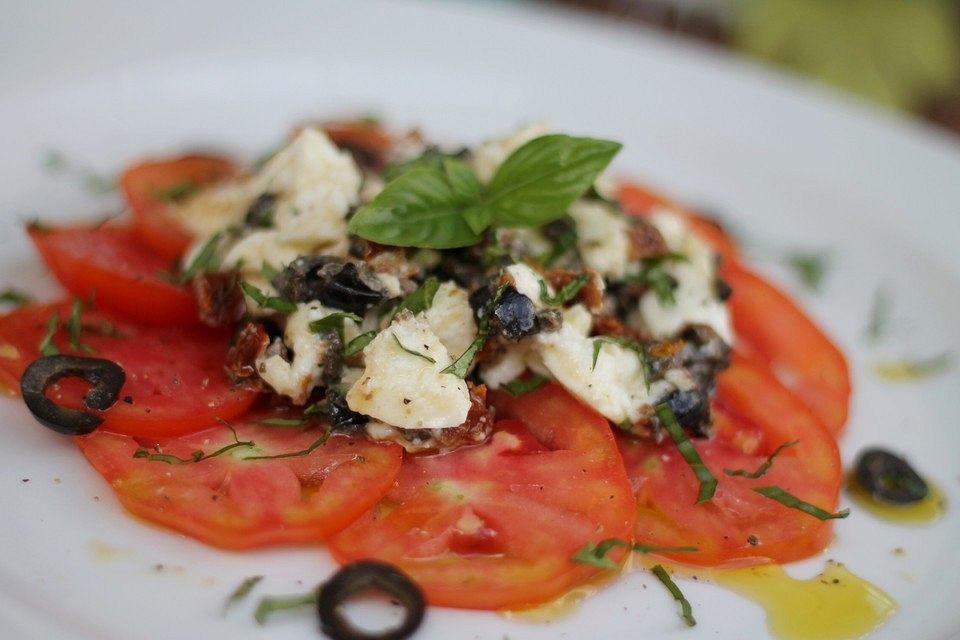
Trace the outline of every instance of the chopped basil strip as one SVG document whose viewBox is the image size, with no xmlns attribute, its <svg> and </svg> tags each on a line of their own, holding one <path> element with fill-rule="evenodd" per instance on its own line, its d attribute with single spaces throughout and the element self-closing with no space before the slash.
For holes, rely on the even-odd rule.
<svg viewBox="0 0 960 640">
<path fill-rule="evenodd" d="M 401 300 L 394 311 L 394 316 L 402 310 L 406 309 L 415 314 L 425 311 L 431 307 L 435 296 L 439 287 L 439 282 L 437 278 L 431 276 L 416 290 Z"/>
<path fill-rule="evenodd" d="M 391 165 L 386 168 L 383 175 L 384 180 L 388 183 L 407 172 L 419 168 L 424 168 L 436 170 L 442 170 L 444 160 L 457 158 L 453 155 L 445 153 L 436 148 L 428 148 L 423 154 L 413 159 Z"/>
<path fill-rule="evenodd" d="M 322 334 L 327 333 L 337 333 L 343 342 L 344 322 L 345 319 L 349 319 L 359 323 L 363 321 L 363 318 L 353 313 L 345 312 L 334 312 L 327 316 L 309 323 L 309 330 L 314 333 Z"/>
<path fill-rule="evenodd" d="M 324 444 L 331 435 L 330 431 L 325 431 L 323 435 L 321 436 L 308 447 L 304 449 L 286 453 L 270 455 L 247 456 L 242 459 L 246 461 L 252 460 L 281 459 L 295 457 L 304 457 L 309 455 L 315 450 Z"/>
<path fill-rule="evenodd" d="M 461 378 L 465 378 L 475 357 L 484 347 L 489 336 L 489 323 L 497 304 L 505 291 L 507 285 L 501 285 L 496 291 L 485 314 L 480 320 L 478 328 L 478 334 L 465 351 L 450 365 L 440 372 L 448 373 Z"/>
<path fill-rule="evenodd" d="M 218 265 L 218 261 L 216 253 L 217 246 L 222 237 L 222 232 L 217 232 L 208 239 L 185 270 L 178 276 L 177 281 L 182 284 L 188 282 L 201 273 L 208 271 L 215 270 Z"/>
<path fill-rule="evenodd" d="M 346 357 L 350 357 L 362 351 L 377 335 L 377 331 L 368 331 L 352 339 L 344 348 L 344 354 Z"/>
<path fill-rule="evenodd" d="M 577 276 L 561 288 L 555 295 L 551 296 L 548 292 L 547 284 L 543 279 L 539 280 L 540 294 L 540 300 L 547 304 L 557 306 L 564 304 L 574 299 L 590 278 L 589 274 L 583 273 Z"/>
<path fill-rule="evenodd" d="M 777 486 L 765 486 L 752 489 L 756 492 L 779 502 L 785 506 L 799 510 L 821 520 L 838 519 L 846 518 L 850 513 L 849 509 L 844 509 L 836 513 L 831 513 L 798 498 Z"/>
<path fill-rule="evenodd" d="M 266 280 L 272 282 L 273 280 L 281 271 L 268 262 L 264 261 L 261 266 L 261 273 Z"/>
<path fill-rule="evenodd" d="M 105 195 L 117 189 L 118 181 L 115 177 L 105 176 L 90 168 L 69 161 L 63 153 L 55 150 L 50 150 L 45 154 L 43 163 L 45 169 L 52 173 L 61 174 L 71 174 L 78 179 L 84 190 L 93 195 Z"/>
<path fill-rule="evenodd" d="M 665 269 L 667 262 L 684 262 L 689 259 L 683 254 L 670 252 L 662 255 L 641 260 L 641 269 L 639 273 L 626 276 L 625 281 L 629 283 L 642 285 L 651 287 L 654 291 L 660 304 L 664 306 L 676 305 L 674 291 L 678 283 Z"/>
<path fill-rule="evenodd" d="M 928 358 L 918 359 L 886 360 L 876 362 L 873 367 L 875 374 L 884 380 L 898 382 L 918 380 L 944 372 L 952 366 L 953 358 L 949 352 L 945 352 Z"/>
<path fill-rule="evenodd" d="M 500 386 L 514 397 L 516 397 L 531 392 L 539 388 L 551 379 L 536 373 L 526 378 L 517 379 Z"/>
<path fill-rule="evenodd" d="M 82 299 L 74 297 L 71 307 L 71 312 L 66 325 L 69 343 L 73 349 L 90 353 L 96 352 L 96 349 L 89 345 L 81 342 L 81 333 L 83 329 L 81 318 L 83 307 Z"/>
<path fill-rule="evenodd" d="M 43 356 L 58 355 L 60 352 L 56 345 L 54 344 L 53 339 L 59 328 L 60 321 L 58 312 L 54 312 L 48 320 L 47 325 L 47 331 L 44 335 L 39 344 L 38 349 Z"/>
<path fill-rule="evenodd" d="M 682 428 L 678 423 L 669 405 L 664 403 L 656 406 L 656 414 L 661 424 L 667 431 L 676 444 L 679 451 L 693 471 L 700 483 L 696 505 L 710 500 L 714 494 L 717 486 L 717 480 L 703 462 L 698 453 Z"/>
<path fill-rule="evenodd" d="M 287 314 L 295 312 L 297 307 L 296 304 L 284 298 L 277 296 L 268 296 L 257 287 L 245 281 L 241 280 L 239 284 L 242 290 L 262 308 L 268 308 L 283 313 Z"/>
<path fill-rule="evenodd" d="M 29 303 L 33 301 L 33 297 L 28 293 L 12 288 L 8 288 L 8 289 L 0 293 L 0 303 L 7 303 L 16 306 L 21 306 Z"/>
<path fill-rule="evenodd" d="M 301 426 L 308 421 L 304 418 L 286 418 L 276 417 L 274 418 L 268 418 L 257 421 L 257 424 L 272 426 Z"/>
<path fill-rule="evenodd" d="M 245 598 L 264 577 L 263 575 L 256 575 L 245 578 L 230 595 L 224 603 L 223 612 L 226 613 L 231 606 Z"/>
<path fill-rule="evenodd" d="M 179 201 L 196 192 L 200 189 L 199 185 L 191 181 L 182 181 L 164 189 L 157 190 L 154 194 L 156 199 L 171 202 Z"/>
<path fill-rule="evenodd" d="M 698 552 L 699 548 L 691 546 L 679 546 L 675 547 L 650 545 L 638 543 L 633 544 L 617 538 L 608 538 L 597 544 L 587 543 L 571 556 L 571 560 L 609 570 L 619 570 L 619 565 L 605 555 L 614 547 L 628 548 L 633 552 L 644 554 L 659 553 Z"/>
<path fill-rule="evenodd" d="M 577 238 L 577 232 L 572 225 L 555 241 L 551 249 L 537 257 L 535 259 L 545 267 L 550 267 L 576 246 Z"/>
<path fill-rule="evenodd" d="M 752 479 L 757 479 L 765 475 L 772 465 L 776 457 L 786 448 L 797 445 L 799 443 L 798 439 L 784 443 L 777 447 L 765 461 L 755 471 L 751 472 L 741 469 L 724 469 L 725 475 L 742 477 Z"/>
<path fill-rule="evenodd" d="M 152 453 L 144 447 L 140 447 L 133 453 L 133 458 L 145 459 L 149 461 L 162 462 L 169 464 L 187 464 L 194 463 L 219 456 L 232 450 L 239 447 L 255 447 L 254 441 L 240 441 L 234 428 L 227 425 L 233 436 L 234 442 L 208 454 L 200 450 L 194 451 L 189 458 L 181 458 L 174 455 L 158 453 Z"/>
<path fill-rule="evenodd" d="M 681 617 L 687 625 L 691 627 L 696 625 L 696 621 L 692 614 L 692 607 L 679 588 L 673 581 L 662 565 L 657 564 L 651 569 L 654 574 L 667 589 L 676 601 L 680 602 L 681 610 Z"/>
<path fill-rule="evenodd" d="M 886 332 L 889 322 L 891 302 L 890 295 L 887 290 L 881 287 L 875 291 L 871 308 L 869 322 L 866 329 L 866 335 L 872 341 L 876 342 L 880 340 Z"/>
<path fill-rule="evenodd" d="M 648 391 L 649 390 L 651 374 L 648 356 L 645 347 L 639 342 L 627 336 L 608 336 L 598 336 L 594 338 L 591 371 L 595 368 L 602 346 L 604 342 L 612 343 L 633 351 L 637 354 L 642 367 Z"/>
<path fill-rule="evenodd" d="M 395 342 L 403 351 L 407 353 L 421 358 L 431 363 L 436 363 L 435 359 L 422 353 L 416 351 L 408 348 L 403 345 L 398 338 L 395 333 L 391 332 Z"/>
<path fill-rule="evenodd" d="M 308 606 L 316 607 L 318 598 L 318 592 L 316 589 L 305 594 L 278 597 L 276 596 L 268 596 L 261 599 L 255 611 L 254 616 L 257 623 L 261 625 L 265 624 L 269 616 L 278 611 L 293 609 Z"/>
<path fill-rule="evenodd" d="M 829 265 L 829 255 L 824 252 L 791 252 L 785 257 L 786 263 L 793 271 L 802 284 L 811 290 L 816 291 L 821 287 Z"/>
</svg>

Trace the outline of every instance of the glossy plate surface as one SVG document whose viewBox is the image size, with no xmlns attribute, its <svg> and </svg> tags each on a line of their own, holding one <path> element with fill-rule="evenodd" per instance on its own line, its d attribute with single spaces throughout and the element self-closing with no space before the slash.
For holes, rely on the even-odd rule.
<svg viewBox="0 0 960 640">
<path fill-rule="evenodd" d="M 252 156 L 272 146 L 300 118 L 376 112 L 401 125 L 419 124 L 439 139 L 472 142 L 546 116 L 560 130 L 611 137 L 626 143 L 616 166 L 725 217 L 765 257 L 790 248 L 831 251 L 831 268 L 821 294 L 804 293 L 775 260 L 764 262 L 765 271 L 789 287 L 849 352 L 857 393 L 842 452 L 847 463 L 863 445 L 881 443 L 905 454 L 943 489 L 950 504 L 945 519 L 930 527 L 893 526 L 857 510 L 837 527 L 837 540 L 824 556 L 789 568 L 797 576 L 813 575 L 832 557 L 894 595 L 901 609 L 873 638 L 939 640 L 960 637 L 960 553 L 959 375 L 956 370 L 921 382 L 899 385 L 877 380 L 870 368 L 879 356 L 931 355 L 960 346 L 960 143 L 782 77 L 647 33 L 528 6 L 449 2 L 295 2 L 275 3 L 193 2 L 133 3 L 118 1 L 64 3 L 55 9 L 28 2 L 7 9 L 0 28 L 4 64 L 0 65 L 0 286 L 15 285 L 52 295 L 55 290 L 19 228 L 26 219 L 92 218 L 119 208 L 117 199 L 84 194 L 77 172 L 53 177 L 42 165 L 49 149 L 106 174 L 139 157 L 192 147 L 220 148 Z M 334 565 L 322 549 L 306 548 L 240 554 L 221 552 L 131 519 L 70 443 L 38 427 L 16 401 L 0 401 L 4 437 L 0 455 L 0 549 L 0 625 L 4 637 L 23 639 L 300 638 L 315 635 L 315 619 L 306 611 L 279 616 L 264 629 L 252 623 L 252 597 L 222 616 L 223 600 L 245 576 L 266 575 L 254 595 L 302 592 L 330 574 Z M 681 580 L 700 625 L 684 628 L 668 595 L 651 575 L 638 572 L 605 589 L 568 617 L 548 624 L 530 624 L 493 614 L 431 610 L 418 638 L 470 638 L 763 638 L 768 636 L 759 607 L 702 581 Z M 884 284 L 894 295 L 889 339 L 875 347 L 863 337 L 875 289 Z"/>
</svg>

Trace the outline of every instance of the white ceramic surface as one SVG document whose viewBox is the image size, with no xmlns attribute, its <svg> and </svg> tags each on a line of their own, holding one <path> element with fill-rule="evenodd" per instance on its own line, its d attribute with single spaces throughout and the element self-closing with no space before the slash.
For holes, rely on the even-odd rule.
<svg viewBox="0 0 960 640">
<path fill-rule="evenodd" d="M 40 165 L 48 148 L 109 173 L 139 156 L 200 145 L 253 154 L 278 140 L 290 124 L 306 116 L 377 112 L 399 125 L 419 124 L 443 139 L 473 141 L 545 115 L 561 130 L 612 137 L 626 143 L 616 166 L 721 213 L 740 229 L 770 245 L 832 250 L 833 266 L 821 295 L 804 294 L 776 264 L 767 271 L 788 286 L 848 351 L 857 387 L 850 425 L 842 444 L 847 463 L 861 445 L 880 442 L 905 453 L 944 489 L 952 506 L 944 520 L 929 528 L 885 525 L 858 510 L 837 526 L 837 540 L 824 556 L 791 567 L 795 576 L 814 574 L 828 557 L 838 559 L 897 598 L 901 610 L 873 638 L 943 640 L 960 637 L 960 508 L 960 448 L 958 372 L 907 385 L 883 383 L 871 376 L 869 364 L 880 354 L 927 354 L 960 347 L 960 145 L 943 136 L 751 66 L 610 23 L 497 3 L 379 2 L 197 3 L 180 0 L 146 4 L 115 2 L 5 3 L 0 38 L 0 286 L 15 284 L 49 294 L 57 291 L 28 247 L 19 225 L 26 218 L 89 218 L 118 207 L 118 200 L 86 196 L 70 177 L 52 178 Z M 222 617 L 222 601 L 246 575 L 266 574 L 257 594 L 301 591 L 328 575 L 334 566 L 322 549 L 290 549 L 238 554 L 218 551 L 130 519 L 71 444 L 38 427 L 15 400 L 0 403 L 4 432 L 0 455 L 0 637 L 23 639 L 302 638 L 315 635 L 315 620 L 306 612 L 279 616 L 264 629 L 252 624 L 253 597 Z M 650 576 L 635 573 L 600 593 L 569 617 L 549 624 L 527 624 L 493 614 L 431 610 L 419 639 L 589 638 L 767 638 L 762 611 L 743 599 L 702 582 L 681 581 L 701 624 L 685 629 L 670 598 Z M 883 282 L 896 293 L 892 337 L 881 348 L 869 347 L 862 336 L 874 289 Z"/>
</svg>

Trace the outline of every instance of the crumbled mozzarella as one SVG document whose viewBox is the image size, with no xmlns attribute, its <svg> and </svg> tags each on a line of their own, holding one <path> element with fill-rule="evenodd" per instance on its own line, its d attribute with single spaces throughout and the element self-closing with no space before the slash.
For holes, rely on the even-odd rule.
<svg viewBox="0 0 960 640">
<path fill-rule="evenodd" d="M 665 269 L 677 282 L 677 287 L 674 291 L 675 304 L 662 303 L 653 290 L 648 291 L 640 298 L 639 309 L 643 322 L 656 338 L 664 338 L 673 335 L 689 324 L 702 324 L 710 326 L 727 344 L 732 344 L 733 334 L 728 307 L 717 295 L 715 254 L 709 246 L 693 234 L 680 217 L 666 210 L 660 210 L 651 215 L 651 221 L 657 228 L 670 250 L 685 255 L 687 261 L 672 261 L 665 264 Z"/>
<path fill-rule="evenodd" d="M 548 373 L 569 391 L 612 421 L 619 423 L 626 419 L 636 422 L 641 416 L 641 409 L 649 400 L 643 366 L 640 358 L 636 352 L 620 345 L 588 337 L 591 321 L 590 313 L 580 304 L 564 310 L 564 323 L 557 332 L 537 334 L 533 339 L 541 363 Z M 596 343 L 601 346 L 594 366 L 593 358 Z"/>
<path fill-rule="evenodd" d="M 297 404 L 303 404 L 319 380 L 324 352 L 328 345 L 326 339 L 310 331 L 309 323 L 323 318 L 337 311 L 327 308 L 316 301 L 305 304 L 299 304 L 296 311 L 287 316 L 283 339 L 285 345 L 295 353 L 291 362 L 277 354 L 257 359 L 256 365 L 262 379 L 274 389 L 278 394 L 288 396 Z M 348 339 L 357 332 L 356 323 L 348 318 L 344 320 L 345 335 Z"/>
<path fill-rule="evenodd" d="M 368 204 L 376 198 L 386 185 L 384 179 L 377 174 L 373 173 L 365 173 L 362 186 L 359 193 L 359 201 L 363 204 Z"/>
<path fill-rule="evenodd" d="M 440 340 L 454 359 L 465 352 L 477 335 L 477 327 L 467 291 L 450 281 L 441 284 L 437 290 L 431 305 L 423 314 L 431 330 Z"/>
<path fill-rule="evenodd" d="M 622 279 L 626 273 L 630 262 L 629 249 L 628 224 L 625 218 L 606 202 L 582 199 L 575 202 L 569 209 L 568 213 L 574 219 L 577 229 L 577 246 L 584 263 L 589 267 L 602 275 L 615 280 Z"/>
<path fill-rule="evenodd" d="M 546 123 L 538 122 L 521 128 L 509 136 L 484 142 L 476 147 L 470 157 L 470 163 L 481 183 L 488 184 L 500 166 L 512 153 L 528 142 L 547 133 L 548 127 Z"/>
<path fill-rule="evenodd" d="M 556 294 L 553 288 L 537 271 L 525 264 L 520 263 L 516 263 L 509 266 L 504 269 L 505 273 L 512 279 L 514 288 L 521 294 L 529 298 L 537 309 L 541 310 L 549 307 L 541 298 L 541 282 L 546 286 L 547 293 L 550 297 Z"/>
<path fill-rule="evenodd" d="M 207 238 L 222 229 L 242 222 L 252 202 L 256 197 L 257 184 L 250 180 L 241 180 L 211 186 L 186 199 L 181 203 L 169 209 L 172 216 L 178 224 L 197 238 Z"/>
<path fill-rule="evenodd" d="M 364 350 L 365 368 L 363 375 L 351 387 L 346 396 L 348 408 L 393 426 L 406 429 L 437 428 L 457 426 L 465 422 L 471 403 L 466 382 L 454 375 L 440 372 L 453 362 L 450 354 L 423 316 L 415 316 L 408 311 L 401 311 L 386 330 L 379 333 Z M 420 353 L 434 360 L 429 361 L 404 349 Z"/>
<path fill-rule="evenodd" d="M 524 340 L 508 348 L 495 359 L 484 363 L 481 369 L 481 377 L 486 385 L 492 389 L 497 389 L 501 386 L 516 379 L 527 369 L 529 356 L 528 351 L 530 347 L 528 340 Z"/>
</svg>

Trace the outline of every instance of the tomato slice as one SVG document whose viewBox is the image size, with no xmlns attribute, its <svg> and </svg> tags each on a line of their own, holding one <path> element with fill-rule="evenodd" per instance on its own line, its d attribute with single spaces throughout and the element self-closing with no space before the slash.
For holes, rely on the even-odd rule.
<svg viewBox="0 0 960 640">
<path fill-rule="evenodd" d="M 722 267 L 721 274 L 734 290 L 729 302 L 737 339 L 744 342 L 751 353 L 766 362 L 834 435 L 838 435 L 846 423 L 851 387 L 849 369 L 842 352 L 809 317 L 786 295 L 762 278 L 737 264 L 729 263 Z"/>
<path fill-rule="evenodd" d="M 375 122 L 360 120 L 327 121 L 321 125 L 322 129 L 333 142 L 339 146 L 347 146 L 362 149 L 372 153 L 383 153 L 389 150 L 393 142 L 391 136 Z"/>
<path fill-rule="evenodd" d="M 637 183 L 630 182 L 619 185 L 618 198 L 624 210 L 629 213 L 636 215 L 648 215 L 655 207 L 665 207 L 682 217 L 685 221 L 701 239 L 705 241 L 727 261 L 735 260 L 738 254 L 738 250 L 735 243 L 716 222 L 691 210 L 659 193 Z"/>
<path fill-rule="evenodd" d="M 696 546 L 699 552 L 664 554 L 679 562 L 710 566 L 792 561 L 812 555 L 823 549 L 833 537 L 830 521 L 823 521 L 752 491 L 757 487 L 775 485 L 801 499 L 829 511 L 836 508 L 842 475 L 838 449 L 834 440 L 810 411 L 763 366 L 736 355 L 729 369 L 719 375 L 717 396 L 714 402 L 715 434 L 710 440 L 692 440 L 703 461 L 720 483 L 712 500 L 696 506 L 699 483 L 671 440 L 658 444 L 648 440 L 620 438 L 620 448 L 630 479 L 638 490 L 637 542 L 666 546 Z M 723 469 L 744 469 L 753 473 L 778 446 L 795 439 L 799 443 L 780 452 L 767 472 L 757 479 L 727 476 Z"/>
<path fill-rule="evenodd" d="M 123 505 L 135 515 L 221 548 L 238 549 L 285 543 L 317 542 L 340 530 L 376 503 L 392 484 L 401 464 L 402 449 L 394 444 L 378 444 L 361 437 L 335 434 L 308 454 L 261 460 L 244 459 L 248 456 L 273 456 L 307 451 L 325 433 L 324 429 L 257 424 L 267 415 L 261 412 L 232 423 L 236 435 L 224 426 L 187 436 L 154 440 L 100 432 L 74 439 L 89 461 L 110 484 Z M 195 462 L 172 464 L 157 459 L 135 458 L 134 453 L 141 447 L 151 454 L 169 455 L 189 461 L 194 452 L 212 453 L 237 442 L 253 442 L 255 446 L 236 446 L 220 455 Z"/>
<path fill-rule="evenodd" d="M 341 561 L 374 557 L 394 564 L 408 572 L 424 590 L 429 602 L 437 605 L 476 609 L 517 608 L 547 601 L 598 572 L 595 567 L 572 562 L 569 557 L 585 544 L 611 537 L 629 538 L 635 514 L 632 495 L 608 422 L 553 383 L 515 399 L 503 394 L 492 394 L 499 415 L 508 418 L 498 422 L 491 440 L 486 444 L 432 457 L 409 457 L 404 462 L 395 487 L 372 510 L 330 540 L 332 553 Z"/>
<path fill-rule="evenodd" d="M 77 296 L 86 299 L 95 294 L 98 306 L 139 322 L 162 325 L 199 323 L 194 295 L 187 287 L 171 283 L 170 275 L 171 263 L 153 252 L 139 240 L 135 232 L 129 227 L 102 226 L 93 228 L 78 227 L 46 228 L 30 228 L 29 234 L 42 258 L 62 285 Z"/>
<path fill-rule="evenodd" d="M 204 155 L 187 155 L 181 157 L 147 161 L 128 168 L 121 177 L 120 186 L 135 217 L 134 230 L 143 243 L 152 248 L 157 254 L 170 261 L 182 256 L 193 240 L 191 234 L 166 212 L 171 205 L 169 194 L 171 190 L 180 187 L 187 189 L 208 185 L 234 175 L 237 170 L 233 162 L 223 157 Z"/>
<path fill-rule="evenodd" d="M 137 436 L 168 436 L 192 432 L 215 425 L 219 419 L 228 420 L 245 412 L 256 398 L 256 392 L 235 386 L 223 369 L 230 337 L 228 333 L 197 327 L 151 327 L 138 325 L 102 311 L 83 313 L 81 317 L 80 350 L 71 346 L 68 331 L 62 327 L 70 315 L 70 303 L 62 302 L 23 307 L 0 318 L 0 379 L 11 390 L 18 391 L 20 377 L 28 364 L 40 356 L 39 346 L 47 332 L 49 319 L 58 313 L 62 323 L 53 340 L 60 352 L 105 358 L 117 362 L 126 372 L 126 381 L 120 393 L 122 400 L 103 413 L 104 421 L 100 429 Z M 73 408 L 81 407 L 86 386 L 78 380 L 65 379 L 48 390 L 48 395 L 57 402 Z"/>
</svg>

